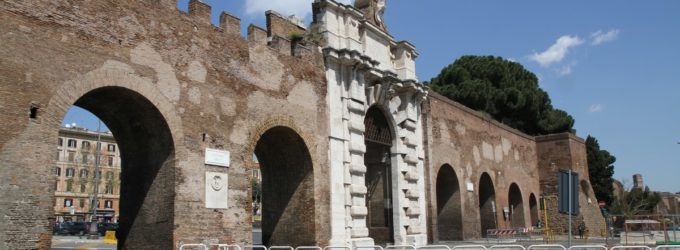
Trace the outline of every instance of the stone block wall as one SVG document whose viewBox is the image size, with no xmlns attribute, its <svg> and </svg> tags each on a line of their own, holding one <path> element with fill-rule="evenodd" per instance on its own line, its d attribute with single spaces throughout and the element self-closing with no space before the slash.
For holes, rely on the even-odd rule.
<svg viewBox="0 0 680 250">
<path fill-rule="evenodd" d="M 252 243 L 251 225 L 250 162 L 259 137 L 271 127 L 288 127 L 301 138 L 310 155 L 314 182 L 304 182 L 303 187 L 313 189 L 313 203 L 296 206 L 314 210 L 312 221 L 315 242 L 322 245 L 330 239 L 329 184 L 323 180 L 328 179 L 328 162 L 325 70 L 321 55 L 314 50 L 302 56 L 291 56 L 267 45 L 265 29 L 263 39 L 245 39 L 239 36 L 239 19 L 224 13 L 218 28 L 210 23 L 210 6 L 198 1 L 190 1 L 189 14 L 178 10 L 174 0 L 56 2 L 47 0 L 29 1 L 0 1 L 0 66 L 0 172 L 5 173 L 0 176 L 0 249 L 46 249 L 50 246 L 54 198 L 52 171 L 54 166 L 54 147 L 62 119 L 71 105 L 78 105 L 98 115 L 110 128 L 121 145 L 123 180 L 121 203 L 121 248 L 136 249 L 160 248 L 171 249 L 182 243 Z M 228 173 L 228 209 L 205 208 L 205 172 Z M 206 147 L 231 151 L 231 163 L 228 168 L 205 165 L 204 160 Z"/>
<path fill-rule="evenodd" d="M 531 217 L 529 204 L 530 194 L 538 199 L 540 192 L 535 143 L 532 137 L 510 128 L 482 114 L 435 93 L 430 94 L 424 105 L 425 134 L 427 194 L 428 200 L 428 233 L 432 242 L 445 237 L 438 235 L 437 214 L 437 177 L 441 167 L 449 164 L 454 170 L 460 186 L 461 197 L 459 202 L 462 209 L 462 239 L 482 238 L 480 210 L 479 206 L 480 178 L 486 172 L 491 178 L 495 195 L 496 212 L 495 217 L 496 228 L 511 228 L 510 220 L 502 215 L 503 207 L 509 207 L 509 190 L 511 184 L 516 183 L 520 190 L 523 203 L 523 220 L 522 225 L 531 226 Z M 473 190 L 467 189 L 470 184 Z"/>
<path fill-rule="evenodd" d="M 574 232 L 580 221 L 584 221 L 591 235 L 598 236 L 606 227 L 595 197 L 594 192 L 590 183 L 587 162 L 587 157 L 584 140 L 568 133 L 563 133 L 536 137 L 537 147 L 538 166 L 540 175 L 541 189 L 546 198 L 546 204 L 548 211 L 548 226 L 558 232 L 564 232 L 568 231 L 568 216 L 558 212 L 558 199 L 557 197 L 558 173 L 561 169 L 565 170 L 570 169 L 579 174 L 579 199 L 580 211 L 579 215 L 572 218 L 572 229 Z"/>
</svg>

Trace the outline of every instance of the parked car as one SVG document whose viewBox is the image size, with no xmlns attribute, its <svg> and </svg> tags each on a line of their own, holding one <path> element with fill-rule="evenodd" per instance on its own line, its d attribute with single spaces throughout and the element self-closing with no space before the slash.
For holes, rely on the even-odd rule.
<svg viewBox="0 0 680 250">
<path fill-rule="evenodd" d="M 88 223 L 84 222 L 73 222 L 69 221 L 67 222 L 63 222 L 56 224 L 53 230 L 54 234 L 63 235 L 85 235 L 88 231 Z"/>
<path fill-rule="evenodd" d="M 116 231 L 118 228 L 118 224 L 116 223 L 109 223 L 103 222 L 105 223 L 99 223 L 97 224 L 98 228 L 98 233 L 102 236 L 104 236 L 107 230 L 108 231 Z"/>
</svg>

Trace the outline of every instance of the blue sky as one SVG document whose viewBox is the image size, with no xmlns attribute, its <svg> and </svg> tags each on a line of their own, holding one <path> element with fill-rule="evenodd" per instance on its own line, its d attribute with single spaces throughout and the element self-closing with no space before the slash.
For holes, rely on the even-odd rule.
<svg viewBox="0 0 680 250">
<path fill-rule="evenodd" d="M 577 134 L 584 138 L 590 134 L 598 139 L 602 148 L 607 150 L 617 157 L 615 178 L 629 180 L 634 173 L 643 174 L 645 182 L 652 190 L 680 192 L 680 137 L 680 13 L 680 1 L 587 1 L 583 0 L 569 1 L 501 1 L 473 0 L 466 1 L 434 0 L 422 1 L 388 0 L 385 18 L 388 29 L 397 40 L 408 40 L 415 44 L 420 55 L 417 61 L 417 72 L 421 81 L 428 81 L 444 67 L 463 55 L 495 55 L 519 62 L 539 77 L 541 87 L 549 93 L 555 107 L 565 110 L 575 118 Z M 306 24 L 311 20 L 311 0 L 206 0 L 213 8 L 213 22 L 217 22 L 220 11 L 225 11 L 241 17 L 243 34 L 249 22 L 264 27 L 264 10 L 272 9 L 284 14 L 294 14 L 305 17 Z M 75 110 L 66 116 L 65 122 L 76 122 L 95 129 L 97 125 L 81 111 Z M 189 0 L 180 0 L 177 7 L 186 11 Z"/>
</svg>

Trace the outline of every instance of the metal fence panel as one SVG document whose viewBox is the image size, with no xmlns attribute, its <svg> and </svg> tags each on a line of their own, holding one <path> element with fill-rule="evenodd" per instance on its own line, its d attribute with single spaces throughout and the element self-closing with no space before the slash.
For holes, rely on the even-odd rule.
<svg viewBox="0 0 680 250">
<path fill-rule="evenodd" d="M 538 244 L 536 245 L 530 245 L 527 249 L 527 250 L 542 249 L 551 249 L 566 250 L 566 247 L 562 246 L 564 245 L 554 244 Z"/>
<path fill-rule="evenodd" d="M 574 245 L 570 247 L 569 246 L 569 250 L 580 249 L 586 249 L 603 250 L 608 250 L 608 248 L 602 245 Z"/>
<path fill-rule="evenodd" d="M 463 249 L 478 249 L 487 250 L 487 248 L 483 245 L 458 245 L 453 247 L 454 250 Z"/>
<path fill-rule="evenodd" d="M 204 244 L 182 244 L 181 246 L 180 244 L 179 250 L 183 250 L 188 248 L 197 249 L 208 250 L 208 247 Z"/>
<path fill-rule="evenodd" d="M 211 247 L 217 247 L 217 250 L 242 250 L 242 249 L 239 245 L 235 244 L 221 244 L 217 243 L 219 244 L 210 244 Z"/>
<path fill-rule="evenodd" d="M 655 250 L 669 249 L 673 248 L 676 249 L 680 249 L 680 245 L 660 245 L 656 247 L 655 246 Z"/>
<path fill-rule="evenodd" d="M 610 249 L 610 250 L 623 249 L 638 249 L 651 250 L 651 248 L 647 246 L 637 245 L 638 246 L 632 245 L 630 246 L 615 246 L 611 248 Z"/>
<path fill-rule="evenodd" d="M 489 250 L 502 249 L 517 249 L 526 250 L 526 248 L 522 245 L 510 244 L 506 244 L 508 245 L 493 245 L 488 248 Z"/>
<path fill-rule="evenodd" d="M 389 245 L 391 246 L 387 246 L 383 249 L 388 250 L 416 250 L 416 247 L 412 245 Z"/>
<path fill-rule="evenodd" d="M 425 249 L 442 249 L 451 250 L 451 248 L 449 246 L 445 245 L 427 245 L 423 246 L 417 247 L 418 250 Z"/>
</svg>

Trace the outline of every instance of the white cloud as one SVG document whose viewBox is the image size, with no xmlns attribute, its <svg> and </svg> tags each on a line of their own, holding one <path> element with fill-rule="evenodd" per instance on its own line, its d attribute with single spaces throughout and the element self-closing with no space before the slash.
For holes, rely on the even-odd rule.
<svg viewBox="0 0 680 250">
<path fill-rule="evenodd" d="M 609 42 L 614 40 L 617 39 L 620 32 L 621 31 L 617 29 L 613 29 L 606 32 L 606 33 L 601 30 L 599 30 L 591 34 L 591 36 L 590 36 L 592 40 L 591 45 L 595 45 L 593 46 L 599 45 L 603 43 Z"/>
<path fill-rule="evenodd" d="M 268 10 L 273 10 L 287 16 L 288 15 L 295 15 L 302 19 L 311 14 L 312 8 L 312 4 L 313 0 L 246 0 L 245 7 L 245 13 L 248 15 L 264 15 L 264 12 Z M 350 4 L 353 0 L 335 0 L 338 2 L 346 4 Z"/>
<path fill-rule="evenodd" d="M 567 64 L 556 70 L 558 75 L 560 76 L 564 76 L 568 75 L 572 73 L 572 68 L 578 63 L 575 61 L 570 62 L 572 63 Z"/>
<path fill-rule="evenodd" d="M 546 67 L 554 63 L 562 61 L 566 55 L 570 48 L 580 45 L 584 42 L 582 39 L 577 36 L 565 35 L 557 39 L 556 43 L 551 46 L 546 50 L 540 53 L 535 53 L 529 56 L 529 59 L 538 62 L 541 66 Z"/>
<path fill-rule="evenodd" d="M 596 113 L 601 112 L 605 109 L 604 105 L 600 104 L 592 104 L 589 108 L 589 112 L 592 113 Z"/>
<path fill-rule="evenodd" d="M 572 66 L 570 65 L 566 65 L 558 70 L 558 72 L 557 72 L 559 76 L 563 76 L 571 74 L 572 70 Z"/>
</svg>

